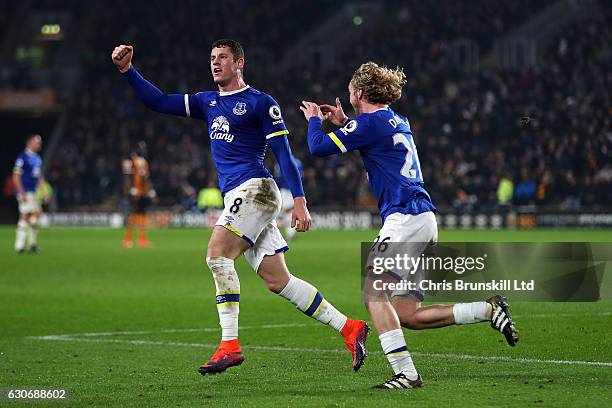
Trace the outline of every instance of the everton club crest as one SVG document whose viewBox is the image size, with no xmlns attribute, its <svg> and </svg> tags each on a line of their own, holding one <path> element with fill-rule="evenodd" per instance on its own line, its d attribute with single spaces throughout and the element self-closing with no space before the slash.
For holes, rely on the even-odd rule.
<svg viewBox="0 0 612 408">
<path fill-rule="evenodd" d="M 237 102 L 234 108 L 233 109 L 233 113 L 236 115 L 242 115 L 246 113 L 246 103 L 244 102 Z"/>
</svg>

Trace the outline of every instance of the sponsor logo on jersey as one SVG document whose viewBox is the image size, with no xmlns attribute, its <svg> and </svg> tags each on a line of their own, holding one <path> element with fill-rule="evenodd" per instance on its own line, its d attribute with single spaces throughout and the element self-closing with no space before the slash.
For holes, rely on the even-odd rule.
<svg viewBox="0 0 612 408">
<path fill-rule="evenodd" d="M 358 125 L 356 120 L 351 120 L 343 127 L 339 129 L 343 134 L 347 135 L 347 134 L 356 130 Z"/>
<path fill-rule="evenodd" d="M 282 118 L 280 107 L 276 105 L 274 105 L 269 108 L 269 115 L 273 120 L 272 125 L 276 125 L 280 124 L 284 122 Z"/>
<path fill-rule="evenodd" d="M 215 140 L 224 140 L 230 143 L 234 140 L 234 135 L 230 133 L 230 126 L 229 122 L 227 118 L 223 116 L 218 116 L 214 119 L 210 129 L 210 139 Z"/>
<path fill-rule="evenodd" d="M 247 112 L 246 107 L 246 103 L 244 102 L 237 102 L 234 108 L 233 107 L 233 112 L 234 114 L 239 116 L 244 114 Z"/>
</svg>

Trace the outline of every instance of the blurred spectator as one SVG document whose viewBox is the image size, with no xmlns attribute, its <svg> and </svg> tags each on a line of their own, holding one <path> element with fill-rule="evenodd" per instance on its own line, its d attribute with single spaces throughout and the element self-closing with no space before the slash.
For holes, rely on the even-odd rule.
<svg viewBox="0 0 612 408">
<path fill-rule="evenodd" d="M 514 200 L 515 204 L 522 205 L 533 204 L 536 194 L 536 183 L 525 168 L 521 172 L 521 181 L 518 183 L 514 192 Z"/>
<path fill-rule="evenodd" d="M 386 17 L 381 24 L 363 24 L 351 47 L 335 51 L 334 63 L 325 68 L 315 60 L 300 67 L 300 73 L 282 71 L 281 65 L 268 63 L 294 51 L 297 38 L 323 20 L 328 9 L 303 2 L 261 2 L 227 1 L 222 8 L 216 3 L 187 0 L 169 14 L 164 1 L 152 0 L 145 9 L 129 2 L 111 1 L 98 18 L 100 28 L 84 56 L 85 75 L 63 142 L 50 164 L 49 179 L 56 187 L 59 204 L 64 208 L 115 203 L 120 188 L 119 159 L 136 134 L 150 145 L 151 169 L 161 205 L 174 206 L 178 197 L 183 207 L 193 206 L 202 181 L 215 176 L 204 122 L 154 114 L 144 108 L 107 59 L 116 43 L 135 44 L 135 63 L 145 76 L 166 92 L 194 92 L 216 88 L 209 79 L 208 55 L 210 43 L 220 37 L 230 36 L 245 43 L 247 83 L 272 95 L 280 102 L 294 152 L 304 165 L 304 187 L 311 206 L 376 208 L 365 190 L 366 176 L 357 153 L 322 159 L 310 156 L 306 141 L 306 124 L 297 106 L 303 98 L 327 103 L 341 96 L 348 114 L 346 83 L 359 64 L 368 60 L 404 67 L 408 80 L 402 99 L 392 107 L 410 119 L 426 185 L 438 208 L 466 211 L 493 209 L 514 199 L 518 203 L 534 203 L 574 209 L 582 205 L 612 205 L 612 33 L 609 2 L 602 1 L 603 18 L 580 22 L 564 30 L 538 57 L 538 67 L 512 70 L 482 65 L 479 70 L 464 70 L 454 62 L 451 41 L 461 37 L 476 42 L 483 56 L 491 49 L 493 41 L 551 2 L 522 0 L 504 3 L 476 0 L 472 3 L 441 0 L 434 6 L 422 1 L 385 2 Z M 239 13 L 242 22 L 228 27 L 217 22 L 230 20 Z M 520 123 L 521 116 L 533 118 L 529 123 Z M 268 156 L 269 169 L 275 163 Z"/>
<path fill-rule="evenodd" d="M 508 178 L 502 177 L 499 182 L 497 190 L 497 197 L 499 205 L 505 205 L 510 204 L 513 197 L 514 191 L 514 186 L 512 181 Z"/>
<path fill-rule="evenodd" d="M 206 187 L 201 189 L 198 195 L 197 206 L 200 211 L 204 211 L 210 208 L 223 208 L 223 198 L 220 190 L 214 181 L 209 181 Z"/>
</svg>

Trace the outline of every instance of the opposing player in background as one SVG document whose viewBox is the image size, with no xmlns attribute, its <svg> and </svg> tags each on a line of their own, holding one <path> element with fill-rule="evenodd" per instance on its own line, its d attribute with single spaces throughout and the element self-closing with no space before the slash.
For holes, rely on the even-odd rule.
<svg viewBox="0 0 612 408">
<path fill-rule="evenodd" d="M 281 211 L 277 219 L 278 225 L 284 232 L 285 240 L 292 241 L 295 237 L 297 230 L 291 226 L 292 218 L 292 213 L 294 208 L 294 204 L 292 194 L 288 184 L 283 176 L 280 166 L 277 163 L 274 168 L 274 178 L 280 190 L 281 198 Z M 294 158 L 301 176 L 303 172 L 303 167 L 300 159 Z"/>
<path fill-rule="evenodd" d="M 126 229 L 123 241 L 123 247 L 128 248 L 133 248 L 132 233 L 133 229 L 138 229 L 138 235 L 136 243 L 137 247 L 148 247 L 152 244 L 147 238 L 146 234 L 147 224 L 146 212 L 152 200 L 156 197 L 156 193 L 151 184 L 149 164 L 146 158 L 147 150 L 145 141 L 139 141 L 129 158 L 124 159 L 122 163 L 122 170 L 124 177 L 124 195 L 129 199 L 130 212 L 127 219 L 126 225 Z"/>
<path fill-rule="evenodd" d="M 31 134 L 26 139 L 26 147 L 18 156 L 15 162 L 13 173 L 13 181 L 19 206 L 19 220 L 17 226 L 15 244 L 15 251 L 20 254 L 28 252 L 33 253 L 39 252 L 37 241 L 41 211 L 40 203 L 36 200 L 36 189 L 44 184 L 44 178 L 42 172 L 42 160 L 39 154 L 42 147 L 42 139 L 40 135 L 36 134 Z"/>
<path fill-rule="evenodd" d="M 369 178 L 370 186 L 377 197 L 383 224 L 376 242 L 414 243 L 410 247 L 413 252 L 407 255 L 414 259 L 419 258 L 427 246 L 437 241 L 437 226 L 434 213 L 435 207 L 424 186 L 419 160 L 408 119 L 394 112 L 388 105 L 400 98 L 405 77 L 401 69 L 392 70 L 369 61 L 358 68 L 349 83 L 349 98 L 357 116 L 349 120 L 344 113 L 338 97 L 335 105 L 320 105 L 310 102 L 303 102 L 301 109 L 309 122 L 308 133 L 309 149 L 314 156 L 325 156 L 359 149 Z M 383 350 L 395 374 L 390 380 L 376 386 L 375 388 L 413 388 L 422 386 L 422 380 L 415 367 L 405 341 L 401 326 L 413 329 L 437 328 L 451 325 L 490 321 L 492 327 L 502 333 L 510 345 L 514 346 L 518 338 L 505 298 L 498 295 L 484 301 L 451 305 L 439 305 L 421 306 L 424 294 L 420 291 L 396 291 L 381 297 L 364 294 L 364 301 L 378 333 Z M 322 132 L 322 122 L 325 118 L 341 128 L 328 134 Z"/>
<path fill-rule="evenodd" d="M 206 262 L 212 273 L 216 288 L 216 301 L 222 333 L 221 344 L 212 357 L 198 369 L 202 375 L 223 372 L 228 368 L 242 363 L 244 359 L 238 340 L 238 323 L 240 292 L 240 282 L 233 263 L 242 253 L 252 267 L 266 283 L 269 290 L 287 299 L 307 315 L 339 331 L 344 338 L 346 346 L 353 356 L 353 367 L 356 372 L 362 365 L 365 357 L 365 344 L 368 327 L 364 321 L 348 319 L 326 300 L 315 287 L 291 274 L 285 264 L 284 253 L 288 247 L 279 230 L 275 220 L 279 213 L 281 204 L 280 192 L 270 173 L 264 166 L 265 151 L 269 145 L 292 192 L 294 203 L 292 226 L 303 232 L 309 229 L 311 222 L 299 172 L 288 142 L 288 133 L 278 105 L 272 97 L 248 86 L 243 79 L 244 53 L 241 44 L 232 40 L 218 40 L 211 46 L 210 65 L 213 79 L 219 90 L 189 94 L 165 94 L 143 78 L 132 65 L 133 47 L 125 45 L 117 46 L 112 53 L 113 62 L 131 85 L 139 99 L 149 108 L 159 112 L 202 119 L 208 126 L 211 149 L 217 170 L 220 188 L 224 196 L 225 207 L 213 230 L 208 246 Z"/>
</svg>

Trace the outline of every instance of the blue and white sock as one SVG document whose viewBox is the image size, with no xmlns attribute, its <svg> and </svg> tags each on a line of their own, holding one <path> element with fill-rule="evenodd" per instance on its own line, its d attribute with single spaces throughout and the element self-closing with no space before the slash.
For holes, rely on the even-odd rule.
<svg viewBox="0 0 612 408">
<path fill-rule="evenodd" d="M 206 261 L 213 275 L 216 288 L 216 303 L 219 316 L 219 320 L 222 331 L 222 341 L 238 339 L 238 325 L 240 292 L 240 283 L 234 267 L 234 261 L 228 258 L 222 257 L 207 257 Z"/>
<path fill-rule="evenodd" d="M 395 374 L 403 373 L 411 380 L 415 380 L 418 378 L 418 374 L 412 360 L 411 355 L 407 348 L 404 336 L 401 329 L 396 329 L 380 334 L 379 337 L 383 350 Z"/>
<path fill-rule="evenodd" d="M 346 316 L 338 311 L 334 306 L 325 300 L 320 292 L 312 285 L 292 275 L 285 288 L 278 294 L 285 298 L 295 305 L 300 310 L 305 314 L 339 331 L 342 329 L 347 320 Z"/>
</svg>

